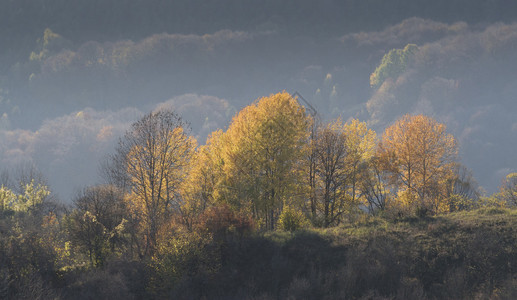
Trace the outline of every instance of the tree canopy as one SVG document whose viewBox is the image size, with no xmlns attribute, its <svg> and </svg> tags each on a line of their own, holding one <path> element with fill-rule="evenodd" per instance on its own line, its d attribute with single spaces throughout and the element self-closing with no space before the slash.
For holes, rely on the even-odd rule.
<svg viewBox="0 0 517 300">
<path fill-rule="evenodd" d="M 392 182 L 397 186 L 399 203 L 406 207 L 431 210 L 434 214 L 448 209 L 445 196 L 448 180 L 453 177 L 457 158 L 457 144 L 453 136 L 446 132 L 446 126 L 429 117 L 421 115 L 412 116 L 407 114 L 391 126 L 387 128 L 383 135 L 380 145 L 380 153 L 384 166 L 392 175 Z"/>
<path fill-rule="evenodd" d="M 196 141 L 186 133 L 186 124 L 174 113 L 170 111 L 157 111 L 146 115 L 141 119 L 133 124 L 130 129 L 121 140 L 113 159 L 112 168 L 119 168 L 114 172 L 119 174 L 119 185 L 128 190 L 127 201 L 128 207 L 141 227 L 145 237 L 141 250 L 143 256 L 152 254 L 156 245 L 157 234 L 160 228 L 167 220 L 173 210 L 181 206 L 181 199 L 179 195 L 180 185 L 185 177 L 185 172 L 193 155 Z"/>
<path fill-rule="evenodd" d="M 251 210 L 252 214 L 262 220 L 267 228 L 273 229 L 284 204 L 288 204 L 297 201 L 300 180 L 299 176 L 300 161 L 308 134 L 308 128 L 311 121 L 304 108 L 289 94 L 284 92 L 259 99 L 253 104 L 240 111 L 233 119 L 228 129 L 223 135 L 224 143 L 222 157 L 224 162 L 225 186 L 220 186 L 225 190 L 226 200 L 235 205 L 237 201 L 247 209 Z"/>
</svg>

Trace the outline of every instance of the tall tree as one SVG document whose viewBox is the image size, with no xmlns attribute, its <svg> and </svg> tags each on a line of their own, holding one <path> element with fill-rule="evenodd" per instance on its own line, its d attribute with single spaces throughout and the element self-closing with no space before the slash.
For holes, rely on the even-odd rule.
<svg viewBox="0 0 517 300">
<path fill-rule="evenodd" d="M 312 148 L 315 172 L 314 177 L 317 207 L 323 219 L 323 226 L 328 226 L 339 223 L 345 213 L 350 211 L 363 195 L 361 183 L 364 178 L 361 173 L 366 172 L 365 166 L 374 154 L 376 142 L 376 133 L 367 127 L 366 123 L 353 119 L 344 123 L 339 119 L 318 129 Z"/>
<path fill-rule="evenodd" d="M 317 174 L 316 162 L 317 154 L 316 150 L 317 140 L 319 132 L 320 126 L 319 122 L 319 118 L 313 116 L 310 125 L 309 134 L 306 146 L 307 148 L 305 152 L 305 162 L 304 167 L 306 171 L 305 180 L 304 186 L 306 187 L 306 193 L 308 201 L 309 210 L 311 214 L 311 220 L 313 224 L 317 224 L 318 210 L 317 187 L 317 179 L 316 172 Z"/>
<path fill-rule="evenodd" d="M 192 229 L 192 225 L 200 215 L 204 213 L 206 209 L 215 204 L 221 197 L 217 194 L 218 188 L 222 183 L 223 177 L 223 163 L 221 153 L 223 147 L 222 132 L 223 131 L 219 130 L 212 133 L 207 139 L 206 144 L 198 147 L 190 164 L 187 177 L 181 186 L 181 195 L 183 202 L 180 208 L 183 222 L 188 228 Z"/>
<path fill-rule="evenodd" d="M 446 126 L 429 117 L 421 115 L 412 116 L 407 114 L 385 130 L 380 145 L 380 155 L 386 168 L 392 175 L 392 182 L 397 185 L 399 202 L 408 207 L 426 210 L 437 213 L 448 209 L 446 198 L 447 184 L 454 175 L 454 169 L 456 165 L 457 145 L 454 137 L 446 132 Z"/>
<path fill-rule="evenodd" d="M 340 121 L 330 124 L 319 130 L 315 146 L 316 175 L 321 187 L 320 206 L 323 212 L 323 226 L 327 227 L 331 224 L 345 212 L 346 204 L 345 184 L 347 177 L 346 163 L 345 160 L 348 154 L 348 148 L 346 144 L 346 136 L 343 131 L 343 127 Z"/>
<path fill-rule="evenodd" d="M 299 193 L 301 179 L 300 167 L 305 144 L 308 134 L 310 119 L 306 114 L 305 109 L 290 94 L 283 92 L 259 99 L 254 103 L 240 111 L 233 119 L 231 124 L 224 136 L 225 146 L 223 153 L 225 180 L 225 184 L 221 186 L 225 198 L 233 205 L 242 205 L 248 208 L 255 217 L 263 221 L 265 228 L 273 229 L 285 202 L 292 202 Z"/>
<path fill-rule="evenodd" d="M 174 210 L 178 210 L 181 205 L 181 199 L 179 195 L 179 186 L 185 176 L 185 171 L 189 163 L 196 144 L 195 140 L 186 133 L 185 129 L 186 125 L 181 118 L 171 111 L 162 110 L 148 114 L 133 124 L 130 129 L 120 141 L 115 154 L 112 158 L 112 166 L 116 169 L 114 178 L 128 191 L 127 202 L 128 207 L 142 231 L 144 244 L 141 248 L 141 255 L 149 255 L 154 252 L 159 229 L 168 219 Z"/>
<path fill-rule="evenodd" d="M 346 137 L 346 145 L 348 152 L 345 161 L 347 171 L 348 183 L 348 193 L 350 196 L 351 203 L 356 203 L 364 194 L 360 187 L 361 181 L 365 179 L 364 176 L 361 176 L 361 172 L 365 172 L 370 162 L 374 157 L 376 149 L 377 139 L 375 131 L 368 128 L 367 124 L 356 119 L 352 119 L 343 125 L 343 131 Z"/>
</svg>

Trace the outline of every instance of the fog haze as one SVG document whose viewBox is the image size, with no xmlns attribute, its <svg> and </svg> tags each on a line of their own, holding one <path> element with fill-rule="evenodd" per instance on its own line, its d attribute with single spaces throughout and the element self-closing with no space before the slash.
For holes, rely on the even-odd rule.
<svg viewBox="0 0 517 300">
<path fill-rule="evenodd" d="M 489 193 L 494 192 L 506 174 L 517 169 L 517 31 L 517 5 L 512 1 L 359 1 L 185 1 L 85 1 L 5 1 L 0 4 L 0 41 L 3 49 L 0 55 L 0 169 L 11 168 L 26 162 L 33 162 L 48 179 L 51 188 L 65 201 L 69 201 L 75 190 L 100 181 L 98 166 L 114 149 L 118 140 L 133 122 L 145 113 L 161 108 L 172 108 L 191 124 L 192 135 L 202 144 L 209 133 L 219 128 L 226 129 L 233 115 L 257 98 L 281 91 L 298 92 L 315 108 L 324 120 L 355 117 L 368 122 L 379 134 L 403 114 L 423 113 L 445 123 L 459 142 L 461 162 L 472 170 L 479 184 Z M 414 43 L 418 49 L 400 74 L 385 78 L 378 87 L 370 87 L 370 75 L 390 50 L 403 48 Z"/>
</svg>

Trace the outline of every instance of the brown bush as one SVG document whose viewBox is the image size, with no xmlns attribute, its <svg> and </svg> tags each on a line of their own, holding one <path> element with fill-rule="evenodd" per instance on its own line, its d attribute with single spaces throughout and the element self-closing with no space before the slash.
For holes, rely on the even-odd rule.
<svg viewBox="0 0 517 300">
<path fill-rule="evenodd" d="M 228 205 L 224 204 L 222 205 L 213 207 L 207 210 L 198 218 L 198 223 L 193 227 L 197 231 L 203 233 L 207 232 L 213 235 L 214 240 L 225 240 L 230 239 L 233 237 L 240 239 L 254 231 L 255 225 L 251 217 L 247 213 L 232 210 Z"/>
</svg>

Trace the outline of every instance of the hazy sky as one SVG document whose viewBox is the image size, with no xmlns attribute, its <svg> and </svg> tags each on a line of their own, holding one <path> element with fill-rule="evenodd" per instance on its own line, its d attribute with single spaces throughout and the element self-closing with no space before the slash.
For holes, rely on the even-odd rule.
<svg viewBox="0 0 517 300">
<path fill-rule="evenodd" d="M 69 201 L 75 190 L 100 181 L 98 165 L 113 150 L 117 141 L 131 123 L 147 112 L 162 107 L 172 107 L 191 123 L 192 132 L 202 144 L 208 134 L 219 127 L 225 129 L 234 113 L 259 97 L 282 91 L 298 92 L 315 107 L 324 119 L 355 117 L 368 122 L 380 135 L 387 125 L 406 113 L 424 113 L 444 122 L 459 141 L 461 159 L 488 192 L 494 192 L 502 179 L 509 172 L 517 170 L 517 8 L 513 1 L 418 1 L 414 0 L 386 1 L 272 1 L 176 1 L 170 4 L 159 1 L 104 0 L 34 1 L 25 0 L 0 2 L 0 43 L 3 49 L 0 55 L 0 169 L 10 168 L 25 162 L 33 162 L 47 177 L 52 189 L 65 201 Z M 386 52 L 415 43 L 419 51 L 403 73 L 387 80 L 377 88 L 370 87 L 370 76 Z"/>
</svg>

